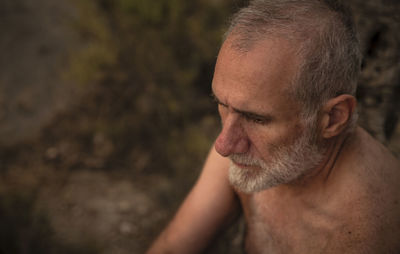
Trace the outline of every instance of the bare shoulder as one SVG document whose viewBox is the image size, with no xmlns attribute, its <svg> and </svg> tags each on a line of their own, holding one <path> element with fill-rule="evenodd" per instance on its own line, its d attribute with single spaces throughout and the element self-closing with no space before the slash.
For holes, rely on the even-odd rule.
<svg viewBox="0 0 400 254">
<path fill-rule="evenodd" d="M 355 188 L 358 199 L 354 199 L 354 202 L 360 201 L 360 203 L 352 206 L 359 208 L 358 214 L 365 218 L 359 223 L 364 224 L 366 228 L 365 232 L 369 232 L 370 236 L 369 239 L 376 241 L 375 246 L 380 246 L 381 250 L 386 250 L 390 253 L 399 253 L 400 247 L 397 237 L 400 233 L 400 190 L 399 186 L 400 178 L 400 162 L 387 148 L 365 131 L 359 128 L 356 135 L 358 140 L 355 144 L 356 153 L 354 162 L 357 168 L 355 176 L 352 181 L 359 186 Z"/>
<path fill-rule="evenodd" d="M 217 154 L 214 148 L 212 147 L 209 154 L 202 171 L 195 185 L 190 192 L 176 214 L 174 218 L 153 244 L 147 253 L 200 253 L 210 242 L 218 232 L 222 228 L 233 220 L 238 213 L 239 208 L 236 196 L 228 181 L 228 174 L 229 160 Z"/>
<path fill-rule="evenodd" d="M 400 162 L 385 146 L 375 139 L 363 129 L 359 128 L 357 131 L 356 136 L 357 140 L 356 145 L 356 161 L 361 167 L 365 172 L 365 176 L 371 178 L 382 181 L 384 183 L 389 184 L 394 183 L 397 191 L 398 180 L 400 179 Z"/>
<path fill-rule="evenodd" d="M 400 181 L 400 162 L 385 146 L 375 139 L 363 129 L 358 128 L 355 135 L 353 145 L 350 146 L 352 157 L 348 170 L 352 172 L 352 177 L 348 178 L 361 187 L 359 191 L 364 193 L 377 202 L 382 207 L 386 207 L 382 204 L 386 202 L 397 203 L 400 198 L 400 189 L 398 185 Z M 400 216 L 400 206 L 395 209 L 398 210 Z"/>
<path fill-rule="evenodd" d="M 203 170 L 198 181 L 198 182 L 203 181 L 203 178 L 208 178 L 204 180 L 210 184 L 217 182 L 220 187 L 221 185 L 221 180 L 223 183 L 223 185 L 228 186 L 230 187 L 228 179 L 228 170 L 230 162 L 228 158 L 223 157 L 217 153 L 213 146 L 209 153 L 204 165 Z"/>
</svg>

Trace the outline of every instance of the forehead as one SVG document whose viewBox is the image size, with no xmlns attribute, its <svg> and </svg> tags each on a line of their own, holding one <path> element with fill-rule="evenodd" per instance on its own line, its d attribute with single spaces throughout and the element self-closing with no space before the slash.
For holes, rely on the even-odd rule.
<svg viewBox="0 0 400 254">
<path fill-rule="evenodd" d="M 294 105 L 293 100 L 288 100 L 288 90 L 291 83 L 295 76 L 299 60 L 295 52 L 295 48 L 289 41 L 282 39 L 265 39 L 255 43 L 248 51 L 242 52 L 232 47 L 232 39 L 228 38 L 223 45 L 218 56 L 213 82 L 213 91 L 219 100 L 233 107 L 246 110 L 251 110 L 261 112 L 281 110 L 288 110 Z"/>
</svg>

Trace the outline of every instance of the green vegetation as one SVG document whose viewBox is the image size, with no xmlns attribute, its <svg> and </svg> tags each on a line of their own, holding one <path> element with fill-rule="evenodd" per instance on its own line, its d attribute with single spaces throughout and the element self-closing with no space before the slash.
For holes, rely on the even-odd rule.
<svg viewBox="0 0 400 254">
<path fill-rule="evenodd" d="M 85 101 L 81 116 L 96 119 L 84 128 L 93 135 L 100 133 L 115 144 L 109 156 L 120 162 L 125 160 L 132 150 L 139 153 L 136 157 L 156 158 L 161 165 L 146 165 L 144 171 L 159 170 L 165 173 L 181 172 L 200 164 L 218 129 L 218 123 L 214 106 L 209 97 L 213 68 L 226 18 L 233 8 L 225 1 L 207 1 L 159 0 L 155 1 L 135 0 L 75 1 L 80 11 L 75 25 L 84 43 L 84 47 L 72 55 L 70 77 L 77 78 L 80 82 L 80 89 L 84 91 Z"/>
<path fill-rule="evenodd" d="M 72 2 L 77 11 L 75 18 L 71 24 L 79 39 L 78 47 L 70 50 L 70 67 L 63 72 L 76 87 L 78 99 L 63 112 L 59 114 L 44 128 L 41 136 L 36 140 L 1 150 L 0 156 L 4 167 L 2 179 L 4 186 L 11 184 L 18 196 L 5 191 L 1 193 L 0 208 L 1 217 L 0 242 L 0 253 L 100 253 L 96 244 L 72 247 L 60 242 L 48 214 L 42 209 L 38 209 L 37 204 L 42 188 L 49 186 L 62 187 L 66 178 L 72 173 L 79 170 L 89 170 L 111 174 L 122 174 L 141 190 L 159 178 L 173 180 L 173 184 L 153 187 L 148 194 L 166 212 L 161 222 L 142 229 L 140 239 L 142 246 L 137 250 L 140 254 L 173 212 L 195 180 L 205 157 L 219 129 L 219 122 L 214 104 L 209 96 L 214 65 L 227 17 L 234 10 L 231 1 L 139 0 L 103 0 L 81 1 L 77 0 Z M 32 190 L 39 195 L 18 195 Z"/>
</svg>

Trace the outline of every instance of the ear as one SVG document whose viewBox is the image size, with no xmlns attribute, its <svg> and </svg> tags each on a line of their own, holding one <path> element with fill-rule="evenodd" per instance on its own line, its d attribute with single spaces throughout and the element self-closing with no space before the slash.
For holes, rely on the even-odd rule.
<svg viewBox="0 0 400 254">
<path fill-rule="evenodd" d="M 347 94 L 343 94 L 329 100 L 323 107 L 323 109 L 321 121 L 321 125 L 322 137 L 326 138 L 330 138 L 339 135 L 346 127 L 348 125 L 352 115 L 356 107 L 356 99 L 352 96 Z"/>
</svg>

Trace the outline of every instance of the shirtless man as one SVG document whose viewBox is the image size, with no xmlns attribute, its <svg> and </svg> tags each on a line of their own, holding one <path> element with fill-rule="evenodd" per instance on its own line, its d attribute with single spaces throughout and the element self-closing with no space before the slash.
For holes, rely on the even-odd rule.
<svg viewBox="0 0 400 254">
<path fill-rule="evenodd" d="M 335 1 L 308 0 L 254 0 L 234 17 L 218 57 L 212 87 L 222 121 L 223 128 L 211 150 L 200 177 L 172 221 L 153 244 L 148 253 L 200 253 L 225 225 L 229 224 L 239 211 L 243 211 L 247 226 L 245 243 L 247 253 L 308 253 L 400 253 L 400 164 L 391 153 L 356 124 L 356 101 L 354 97 L 360 63 L 360 54 L 353 26 L 345 11 Z"/>
</svg>

